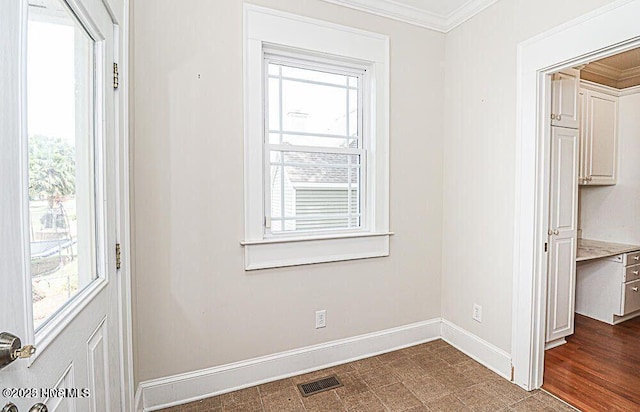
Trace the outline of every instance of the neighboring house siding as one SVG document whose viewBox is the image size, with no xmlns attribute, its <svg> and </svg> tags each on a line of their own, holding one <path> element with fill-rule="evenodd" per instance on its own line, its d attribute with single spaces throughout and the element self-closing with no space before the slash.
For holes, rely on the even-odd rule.
<svg viewBox="0 0 640 412">
<path fill-rule="evenodd" d="M 327 214 L 344 215 L 348 213 L 348 192 L 346 188 L 342 189 L 328 188 L 297 188 L 295 197 L 296 213 L 297 216 Z M 348 222 L 348 218 L 337 218 L 329 220 L 320 220 L 298 221 L 297 226 L 299 230 L 322 228 L 344 228 Z M 351 209 L 354 213 L 358 210 L 357 205 L 357 191 L 352 191 L 351 198 Z M 357 226 L 357 218 L 352 218 L 352 226 Z"/>
</svg>

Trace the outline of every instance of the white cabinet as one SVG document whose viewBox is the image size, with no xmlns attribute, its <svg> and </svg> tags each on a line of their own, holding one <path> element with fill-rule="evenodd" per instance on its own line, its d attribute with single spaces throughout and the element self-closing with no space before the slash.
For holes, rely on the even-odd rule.
<svg viewBox="0 0 640 412">
<path fill-rule="evenodd" d="M 552 89 L 551 125 L 556 126 L 578 129 L 579 125 L 579 113 L 578 94 L 580 86 L 580 74 L 579 70 L 571 69 L 566 69 L 561 72 L 553 74 L 551 83 Z"/>
<path fill-rule="evenodd" d="M 588 261 L 578 264 L 576 290 L 576 312 L 583 315 L 611 324 L 615 324 L 636 316 L 640 315 L 640 252 L 632 252 L 605 259 L 600 259 L 593 261 Z"/>
<path fill-rule="evenodd" d="M 553 127 L 551 135 L 551 169 L 549 235 L 549 253 L 548 266 L 546 340 L 550 347 L 563 343 L 565 337 L 573 333 L 574 329 L 574 309 L 577 239 L 577 222 L 579 138 L 577 129 L 558 127 Z"/>
<path fill-rule="evenodd" d="M 581 106 L 581 119 L 580 124 L 581 144 L 580 185 L 616 185 L 617 173 L 617 131 L 618 97 L 603 87 L 583 84 L 580 90 L 579 99 Z"/>
</svg>

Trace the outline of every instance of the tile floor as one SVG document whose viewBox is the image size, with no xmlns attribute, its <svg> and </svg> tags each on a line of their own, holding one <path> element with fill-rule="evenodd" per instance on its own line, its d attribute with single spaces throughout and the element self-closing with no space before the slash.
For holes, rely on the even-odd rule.
<svg viewBox="0 0 640 412">
<path fill-rule="evenodd" d="M 303 375 L 281 380 L 183 405 L 165 409 L 164 412 L 247 411 L 271 411 L 276 412 L 299 411 L 360 411 L 364 412 L 397 411 L 417 412 L 422 411 L 482 411 L 491 412 L 498 411 L 539 412 L 563 411 L 572 412 L 573 408 L 542 391 L 527 392 L 505 380 L 441 340 L 431 342 Z M 301 396 L 296 385 L 327 376 L 335 373 L 345 386 L 306 397 Z"/>
</svg>

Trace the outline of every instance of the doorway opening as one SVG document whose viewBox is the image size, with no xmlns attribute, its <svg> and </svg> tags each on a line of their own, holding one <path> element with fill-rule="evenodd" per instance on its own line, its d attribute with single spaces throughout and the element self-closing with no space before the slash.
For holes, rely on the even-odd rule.
<svg viewBox="0 0 640 412">
<path fill-rule="evenodd" d="M 622 410 L 640 410 L 640 397 L 633 390 L 640 382 L 637 372 L 640 360 L 629 350 L 640 335 L 640 215 L 634 206 L 640 199 L 640 171 L 636 159 L 640 151 L 640 122 L 636 113 L 640 110 L 640 47 L 551 74 L 550 122 L 549 213 L 545 340 L 545 355 L 543 388 L 580 409 L 605 409 L 611 404 Z M 590 391 L 580 390 L 588 386 Z"/>
</svg>

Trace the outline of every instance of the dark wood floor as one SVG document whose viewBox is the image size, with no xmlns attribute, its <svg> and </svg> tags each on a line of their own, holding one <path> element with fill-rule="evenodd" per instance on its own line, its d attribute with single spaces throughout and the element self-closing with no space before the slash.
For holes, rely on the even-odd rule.
<svg viewBox="0 0 640 412">
<path fill-rule="evenodd" d="M 549 350 L 545 354 L 544 389 L 583 411 L 640 411 L 640 317 L 613 326 L 576 314 L 575 325 L 575 333 L 567 339 L 568 344 Z"/>
</svg>

